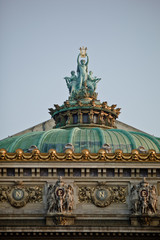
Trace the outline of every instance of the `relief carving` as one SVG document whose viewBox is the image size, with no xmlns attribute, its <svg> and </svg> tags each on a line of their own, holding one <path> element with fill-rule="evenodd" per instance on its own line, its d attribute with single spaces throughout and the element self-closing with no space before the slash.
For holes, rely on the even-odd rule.
<svg viewBox="0 0 160 240">
<path fill-rule="evenodd" d="M 95 187 L 90 187 L 82 186 L 84 187 L 79 187 L 79 191 L 78 195 L 79 199 L 79 202 L 84 203 L 84 202 L 91 203 L 91 202 L 95 204 L 96 206 L 101 207 L 105 207 L 111 204 L 112 203 L 124 203 L 126 202 L 127 186 L 110 186 L 105 183 L 100 183 Z"/>
<path fill-rule="evenodd" d="M 132 214 L 137 214 L 135 215 L 142 214 L 155 214 L 157 211 L 157 202 L 158 198 L 157 196 L 156 187 L 153 185 L 151 185 L 151 187 L 144 177 L 142 183 L 141 181 L 138 185 L 134 185 L 131 189 L 130 194 L 130 200 L 132 205 L 131 210 Z"/>
<path fill-rule="evenodd" d="M 23 182 L 16 182 L 15 185 L 11 186 L 0 186 L 0 202 L 7 202 L 7 201 L 14 207 L 19 208 L 25 206 L 28 202 L 33 203 L 42 202 L 42 187 L 40 186 L 31 186 L 31 187 L 23 185 Z"/>
<path fill-rule="evenodd" d="M 60 177 L 58 181 L 57 181 L 55 185 L 50 184 L 48 187 L 47 199 L 48 209 L 48 213 L 59 213 L 70 212 L 73 210 L 74 200 L 74 193 L 73 189 L 71 185 L 67 185 L 62 181 L 62 177 Z"/>
</svg>

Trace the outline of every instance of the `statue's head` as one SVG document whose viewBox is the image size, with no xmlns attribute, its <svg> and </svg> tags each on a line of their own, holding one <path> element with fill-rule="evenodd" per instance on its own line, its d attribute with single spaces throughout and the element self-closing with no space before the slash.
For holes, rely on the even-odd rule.
<svg viewBox="0 0 160 240">
<path fill-rule="evenodd" d="M 92 75 L 94 73 L 91 71 L 89 71 L 89 75 Z"/>
<path fill-rule="evenodd" d="M 84 65 L 85 65 L 85 60 L 81 60 L 81 64 Z"/>
<path fill-rule="evenodd" d="M 74 76 L 75 75 L 75 71 L 71 71 L 71 75 Z"/>
</svg>

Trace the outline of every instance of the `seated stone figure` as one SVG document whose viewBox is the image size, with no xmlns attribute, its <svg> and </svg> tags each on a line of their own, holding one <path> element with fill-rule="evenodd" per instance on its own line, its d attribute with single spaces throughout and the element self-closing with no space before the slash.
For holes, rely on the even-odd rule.
<svg viewBox="0 0 160 240">
<path fill-rule="evenodd" d="M 64 78 L 66 81 L 67 86 L 69 90 L 70 95 L 72 96 L 72 94 L 76 91 L 77 81 L 78 80 L 76 74 L 75 76 L 75 71 L 71 71 L 71 77 L 66 77 Z"/>
<path fill-rule="evenodd" d="M 94 72 L 90 71 L 87 79 L 87 85 L 88 89 L 92 91 L 93 92 L 96 90 L 97 84 L 101 79 L 102 78 L 93 77 L 93 73 Z"/>
</svg>

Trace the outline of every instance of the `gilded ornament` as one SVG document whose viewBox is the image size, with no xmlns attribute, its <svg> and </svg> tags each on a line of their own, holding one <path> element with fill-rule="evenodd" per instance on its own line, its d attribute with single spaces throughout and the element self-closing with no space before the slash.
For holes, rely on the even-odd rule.
<svg viewBox="0 0 160 240">
<path fill-rule="evenodd" d="M 24 153 L 22 149 L 16 149 L 15 153 L 16 151 L 16 158 L 19 160 L 23 159 L 23 153 Z"/>
<path fill-rule="evenodd" d="M 118 149 L 116 149 L 115 152 L 115 156 L 116 160 L 121 160 L 122 158 L 122 152 L 123 154 L 122 150 Z"/>
<path fill-rule="evenodd" d="M 99 185 L 94 189 L 92 191 L 92 200 L 95 205 L 99 207 L 105 207 L 111 204 L 112 200 L 112 196 L 110 191 L 109 190 L 106 186 L 102 184 L 103 185 Z"/>
<path fill-rule="evenodd" d="M 80 54 L 82 58 L 85 58 L 86 56 L 87 47 L 82 46 L 84 47 L 81 48 L 81 46 L 79 50 L 80 50 Z"/>
<path fill-rule="evenodd" d="M 106 183 L 102 182 L 103 183 L 99 183 L 96 187 L 91 187 L 83 186 L 79 187 L 78 198 L 79 198 L 79 202 L 84 203 L 84 202 L 93 203 L 97 206 L 100 207 L 105 207 L 111 204 L 112 203 L 124 203 L 126 202 L 127 188 L 126 186 L 111 186 Z"/>
<path fill-rule="evenodd" d="M 91 198 L 92 190 L 94 188 L 88 187 L 84 186 L 86 187 L 79 187 L 79 191 L 78 195 L 80 203 L 81 202 L 91 202 Z"/>
<path fill-rule="evenodd" d="M 72 160 L 73 155 L 73 151 L 71 149 L 67 149 L 66 148 L 65 153 L 66 160 Z"/>
<path fill-rule="evenodd" d="M 6 193 L 8 189 L 8 187 L 0 186 L 0 202 L 4 202 L 7 201 L 7 194 Z"/>
<path fill-rule="evenodd" d="M 48 151 L 50 160 L 55 160 L 56 158 L 56 150 L 55 149 L 51 149 Z"/>
<path fill-rule="evenodd" d="M 148 151 L 149 156 L 149 160 L 152 161 L 154 161 L 156 158 L 156 154 L 155 150 L 152 149 Z"/>
<path fill-rule="evenodd" d="M 106 151 L 104 149 L 100 149 L 98 152 L 99 159 L 104 160 L 105 160 Z"/>
<path fill-rule="evenodd" d="M 29 200 L 29 195 L 24 186 L 22 185 L 17 185 L 12 187 L 7 190 L 7 197 L 10 204 L 14 207 L 19 208 L 25 206 Z"/>
<path fill-rule="evenodd" d="M 7 151 L 6 150 L 2 148 L 1 150 L 0 148 L 0 158 L 1 160 L 5 160 L 6 155 Z"/>
<path fill-rule="evenodd" d="M 133 149 L 131 153 L 132 157 L 132 160 L 137 161 L 139 160 L 139 154 L 138 150 L 134 149 L 134 151 Z"/>
<path fill-rule="evenodd" d="M 112 161 L 112 162 L 116 161 L 131 162 L 160 162 L 160 153 L 156 153 L 154 150 L 150 150 L 146 153 L 140 155 L 137 149 L 131 150 L 133 151 L 129 154 L 127 153 L 123 153 L 122 150 L 118 149 L 114 153 L 110 153 L 111 151 L 110 147 L 108 146 L 107 148 L 102 146 L 102 149 L 99 150 L 97 154 L 94 154 L 90 153 L 88 149 L 83 149 L 81 153 L 75 154 L 73 151 L 72 153 L 69 151 L 65 153 L 57 153 L 55 149 L 51 149 L 46 153 L 40 153 L 39 149 L 35 149 L 30 153 L 25 153 L 21 150 L 19 150 L 15 153 L 9 153 L 4 149 L 0 149 L 0 160 L 10 161 L 12 162 L 16 161 L 20 162 L 27 161 L 58 161 L 67 161 L 68 159 L 75 162 L 78 161 L 88 161 L 93 162 L 91 161 L 107 162 Z"/>
<path fill-rule="evenodd" d="M 90 150 L 84 149 L 82 151 L 82 157 L 85 161 L 86 160 L 88 159 L 90 154 L 89 151 Z"/>
<path fill-rule="evenodd" d="M 32 154 L 32 156 L 34 160 L 38 160 L 39 158 L 40 153 L 39 149 L 33 149 Z"/>
<path fill-rule="evenodd" d="M 13 207 L 19 208 L 25 206 L 28 202 L 33 203 L 42 202 L 42 187 L 40 186 L 26 186 L 22 183 L 24 182 L 18 182 L 14 184 L 16 185 L 10 186 L 4 186 L 6 187 L 0 186 L 0 202 L 8 201 Z"/>
<path fill-rule="evenodd" d="M 66 225 L 67 220 L 66 219 L 64 216 L 56 216 L 55 215 L 54 220 L 55 225 Z"/>
</svg>

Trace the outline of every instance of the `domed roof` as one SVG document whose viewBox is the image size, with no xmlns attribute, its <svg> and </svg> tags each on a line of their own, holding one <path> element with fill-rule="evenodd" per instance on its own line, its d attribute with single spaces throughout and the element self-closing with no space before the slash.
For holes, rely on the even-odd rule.
<svg viewBox="0 0 160 240">
<path fill-rule="evenodd" d="M 117 129 L 113 129 L 91 128 L 82 128 L 74 127 L 76 128 L 60 129 L 54 129 L 44 132 L 32 132 L 19 136 L 12 137 L 5 139 L 0 142 L 0 148 L 5 148 L 9 152 L 13 152 L 19 148 L 23 149 L 26 152 L 33 144 L 42 152 L 48 152 L 49 149 L 56 149 L 57 152 L 62 153 L 66 144 L 71 143 L 74 147 L 76 153 L 80 153 L 84 149 L 88 149 L 92 153 L 97 153 L 100 148 L 102 148 L 103 144 L 110 144 L 113 153 L 117 149 L 121 149 L 125 153 L 130 153 L 132 149 L 137 149 L 142 145 L 146 150 L 153 149 L 158 153 L 160 152 L 160 142 L 154 137 L 150 135 L 144 133 L 138 132 L 130 132 L 123 130 Z"/>
</svg>

